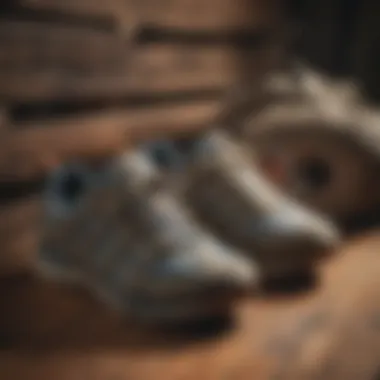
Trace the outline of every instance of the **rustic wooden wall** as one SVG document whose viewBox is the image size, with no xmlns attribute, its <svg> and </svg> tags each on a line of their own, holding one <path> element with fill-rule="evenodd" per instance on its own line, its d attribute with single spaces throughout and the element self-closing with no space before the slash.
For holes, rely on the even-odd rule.
<svg viewBox="0 0 380 380">
<path fill-rule="evenodd" d="M 263 54 L 277 24 L 278 14 L 275 0 L 214 0 L 206 2 L 200 0 L 150 1 L 115 0 L 109 1 L 90 1 L 19 0 L 8 3 L 0 15 L 0 97 L 2 104 L 2 136 L 0 148 L 0 180 L 30 179 L 68 158 L 89 154 L 97 155 L 120 148 L 128 129 L 140 129 L 145 135 L 158 128 L 177 129 L 197 127 L 209 124 L 217 113 L 221 95 L 241 77 L 241 66 L 247 55 L 251 55 L 250 72 L 258 73 L 268 66 L 267 54 Z"/>
</svg>

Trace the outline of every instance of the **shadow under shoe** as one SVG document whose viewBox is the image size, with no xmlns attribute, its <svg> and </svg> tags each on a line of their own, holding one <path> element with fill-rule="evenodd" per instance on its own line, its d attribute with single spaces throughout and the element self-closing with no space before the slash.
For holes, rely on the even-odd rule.
<svg viewBox="0 0 380 380">
<path fill-rule="evenodd" d="M 178 243 L 166 250 L 166 258 L 161 258 L 150 264 L 140 282 L 136 287 L 131 305 L 139 319 L 147 323 L 162 324 L 191 321 L 222 315 L 230 312 L 232 304 L 254 288 L 259 278 L 259 273 L 253 262 L 245 257 L 237 251 L 215 240 L 210 236 L 206 236 L 203 232 L 199 232 L 197 239 L 192 239 L 190 233 L 185 238 L 191 239 L 192 243 L 188 240 L 186 244 Z"/>
</svg>

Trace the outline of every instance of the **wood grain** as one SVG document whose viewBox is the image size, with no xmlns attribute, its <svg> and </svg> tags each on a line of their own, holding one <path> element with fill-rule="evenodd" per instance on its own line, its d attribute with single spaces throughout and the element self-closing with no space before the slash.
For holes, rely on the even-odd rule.
<svg viewBox="0 0 380 380">
<path fill-rule="evenodd" d="M 273 12 L 278 9 L 280 2 L 276 0 L 210 0 L 206 2 L 202 0 L 147 0 L 131 1 L 113 0 L 109 1 L 99 0 L 94 1 L 88 0 L 75 1 L 71 0 L 63 2 L 58 0 L 18 0 L 18 4 L 37 10 L 52 10 L 77 14 L 95 16 L 111 16 L 120 19 L 133 15 L 140 25 L 152 25 L 160 27 L 177 28 L 191 30 L 207 30 L 212 31 L 258 27 L 265 25 L 279 14 Z"/>
<path fill-rule="evenodd" d="M 81 292 L 24 278 L 3 280 L 0 286 L 1 295 L 0 300 L 1 308 L 0 329 L 4 348 L 1 352 L 0 361 L 4 380 L 34 380 L 53 377 L 58 380 L 94 379 L 98 380 L 123 379 L 149 380 L 164 377 L 169 380 L 202 378 L 207 379 L 251 379 L 314 380 L 318 379 L 371 380 L 377 372 L 380 349 L 379 317 L 380 257 L 377 253 L 380 246 L 379 233 L 375 231 L 371 235 L 348 244 L 329 262 L 322 269 L 321 285 L 313 291 L 297 297 L 248 300 L 238 308 L 238 326 L 226 334 L 202 341 L 187 341 L 170 335 L 144 330 L 105 310 Z"/>
<path fill-rule="evenodd" d="M 103 74 L 124 69 L 126 64 L 127 47 L 124 40 L 113 33 L 96 30 L 79 25 L 64 25 L 34 21 L 1 20 L 0 25 L 0 39 L 2 48 L 0 54 L 0 69 L 4 74 L 9 72 L 28 73 L 59 70 L 66 73 L 98 72 Z"/>
<path fill-rule="evenodd" d="M 255 28 L 268 25 L 268 21 L 271 21 L 279 16 L 277 12 L 280 2 L 273 0 L 268 1 L 262 0 L 214 0 L 206 2 L 199 0 L 182 0 L 178 1 L 174 0 L 146 0 L 138 3 L 137 9 L 142 18 L 142 23 L 163 27 L 176 28 L 182 28 L 218 30 L 237 28 Z"/>
<path fill-rule="evenodd" d="M 138 142 L 163 136 L 185 133 L 190 133 L 208 127 L 217 115 L 221 104 L 217 101 L 209 101 L 197 101 L 187 104 L 171 105 L 132 109 L 127 110 L 123 109 L 108 110 L 87 115 L 77 115 L 49 120 L 26 123 L 18 126 L 18 130 L 5 133 L 0 141 L 0 181 L 25 180 L 43 176 L 67 160 L 97 158 L 106 157 L 119 152 L 127 146 Z"/>
<path fill-rule="evenodd" d="M 14 36 L 4 45 L 0 54 L 0 95 L 6 102 L 50 102 L 66 100 L 73 101 L 147 95 L 161 95 L 167 93 L 214 89 L 225 89 L 236 81 L 239 71 L 241 56 L 237 51 L 231 48 L 171 45 L 157 45 L 135 48 L 132 54 L 128 55 L 128 47 L 118 43 L 113 38 L 106 39 L 97 46 L 84 38 L 81 42 L 79 33 L 77 39 L 61 43 L 55 30 L 41 31 L 41 35 L 48 35 L 52 43 L 44 41 L 37 50 L 33 46 L 38 42 L 30 43 L 32 37 L 26 28 L 23 40 L 15 43 L 10 40 L 16 40 Z M 83 54 L 72 54 L 72 51 L 82 50 Z M 259 51 L 257 57 L 258 65 L 261 61 Z M 91 48 L 82 48 L 90 42 Z"/>
<path fill-rule="evenodd" d="M 62 1 L 58 0 L 17 0 L 13 3 L 22 9 L 34 10 L 35 12 L 52 11 L 62 15 L 71 16 L 69 15 L 79 16 L 113 22 L 116 28 L 118 22 L 130 23 L 134 23 L 136 19 L 136 15 L 134 13 L 133 1 L 129 0 L 83 0 L 79 1 L 73 0 Z"/>
</svg>

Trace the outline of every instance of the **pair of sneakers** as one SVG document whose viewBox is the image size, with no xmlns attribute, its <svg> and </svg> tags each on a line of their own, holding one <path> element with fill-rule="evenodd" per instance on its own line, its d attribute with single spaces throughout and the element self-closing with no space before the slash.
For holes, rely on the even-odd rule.
<svg viewBox="0 0 380 380">
<path fill-rule="evenodd" d="M 101 165 L 68 164 L 53 173 L 47 184 L 45 208 L 45 232 L 37 265 L 40 273 L 63 281 L 79 282 L 93 291 L 107 303 L 127 314 L 147 323 L 168 323 L 185 321 L 208 317 L 229 311 L 233 302 L 244 293 L 258 286 L 264 279 L 290 276 L 309 269 L 330 249 L 338 243 L 339 236 L 335 227 L 330 221 L 296 203 L 278 191 L 264 179 L 257 168 L 249 150 L 221 130 L 213 130 L 201 136 L 185 142 L 171 141 L 157 142 L 129 151 Z"/>
</svg>

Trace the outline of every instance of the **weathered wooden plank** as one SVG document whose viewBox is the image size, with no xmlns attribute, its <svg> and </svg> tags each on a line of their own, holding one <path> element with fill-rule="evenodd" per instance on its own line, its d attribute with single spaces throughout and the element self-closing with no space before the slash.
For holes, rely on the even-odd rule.
<svg viewBox="0 0 380 380">
<path fill-rule="evenodd" d="M 135 3 L 141 23 L 164 28 L 172 28 L 212 30 L 258 28 L 272 24 L 278 15 L 278 10 L 281 2 L 274 0 L 213 0 L 209 1 L 199 0 L 142 0 Z"/>
<path fill-rule="evenodd" d="M 170 91 L 177 89 L 194 89 L 204 87 L 218 87 L 230 85 L 235 80 L 238 73 L 239 62 L 240 56 L 237 51 L 231 49 L 216 47 L 212 48 L 202 47 L 188 47 L 172 45 L 156 46 L 140 48 L 132 58 L 131 56 L 130 71 L 131 75 L 130 82 L 130 92 L 157 92 L 165 90 L 165 86 Z"/>
<path fill-rule="evenodd" d="M 188 133 L 207 127 L 213 120 L 219 112 L 220 104 L 216 99 L 207 101 L 198 101 L 187 104 L 170 105 L 127 110 L 111 110 L 83 116 L 79 115 L 47 121 L 41 121 L 23 124 L 20 129 L 8 132 L 0 141 L 0 181 L 26 180 L 43 175 L 67 159 L 72 159 L 81 157 L 94 158 L 115 154 L 129 144 L 169 134 L 179 134 Z"/>
<path fill-rule="evenodd" d="M 110 15 L 115 16 L 120 20 L 127 18 L 128 20 L 135 19 L 137 24 L 143 25 L 147 24 L 165 28 L 177 28 L 191 30 L 199 29 L 213 31 L 228 29 L 255 28 L 272 23 L 278 13 L 280 2 L 276 0 L 152 0 L 113 0 L 109 1 L 105 0 L 83 0 L 79 1 L 73 0 L 66 1 L 54 0 L 19 0 L 20 4 L 38 10 L 51 10 L 98 16 Z"/>
<path fill-rule="evenodd" d="M 106 75 L 68 75 L 59 71 L 52 67 L 40 72 L 29 74 L 16 71 L 0 72 L 0 97 L 9 102 L 72 100 L 81 100 L 112 97 L 142 95 L 151 95 L 172 92 L 180 92 L 204 89 L 215 89 L 224 88 L 234 83 L 239 73 L 238 56 L 226 51 L 218 49 L 212 50 L 205 50 L 193 48 L 184 48 L 157 47 L 142 49 L 131 56 L 129 68 L 122 74 L 113 73 Z"/>
<path fill-rule="evenodd" d="M 62 99 L 78 99 L 138 94 L 169 92 L 228 86 L 233 83 L 239 73 L 241 54 L 233 48 L 190 46 L 184 46 L 173 44 L 144 46 L 138 47 L 128 54 L 128 45 L 111 33 L 102 33 L 89 30 L 77 30 L 70 27 L 50 26 L 32 22 L 1 22 L 0 27 L 0 97 L 8 102 L 37 101 L 52 101 Z"/>
<path fill-rule="evenodd" d="M 45 10 L 54 11 L 78 15 L 98 17 L 105 17 L 109 16 L 114 17 L 122 12 L 123 16 L 128 10 L 129 14 L 133 9 L 132 1 L 124 0 L 67 0 L 63 1 L 59 0 L 16 0 L 16 3 L 26 8 L 43 11 Z"/>
<path fill-rule="evenodd" d="M 48 72 L 51 76 L 54 73 L 63 77 L 86 75 L 93 73 L 102 74 L 121 73 L 125 71 L 127 60 L 127 47 L 124 39 L 111 32 L 100 31 L 71 25 L 48 24 L 35 21 L 2 21 L 0 23 L 0 70 L 3 75 L 14 73 L 23 74 L 35 74 Z"/>
</svg>

